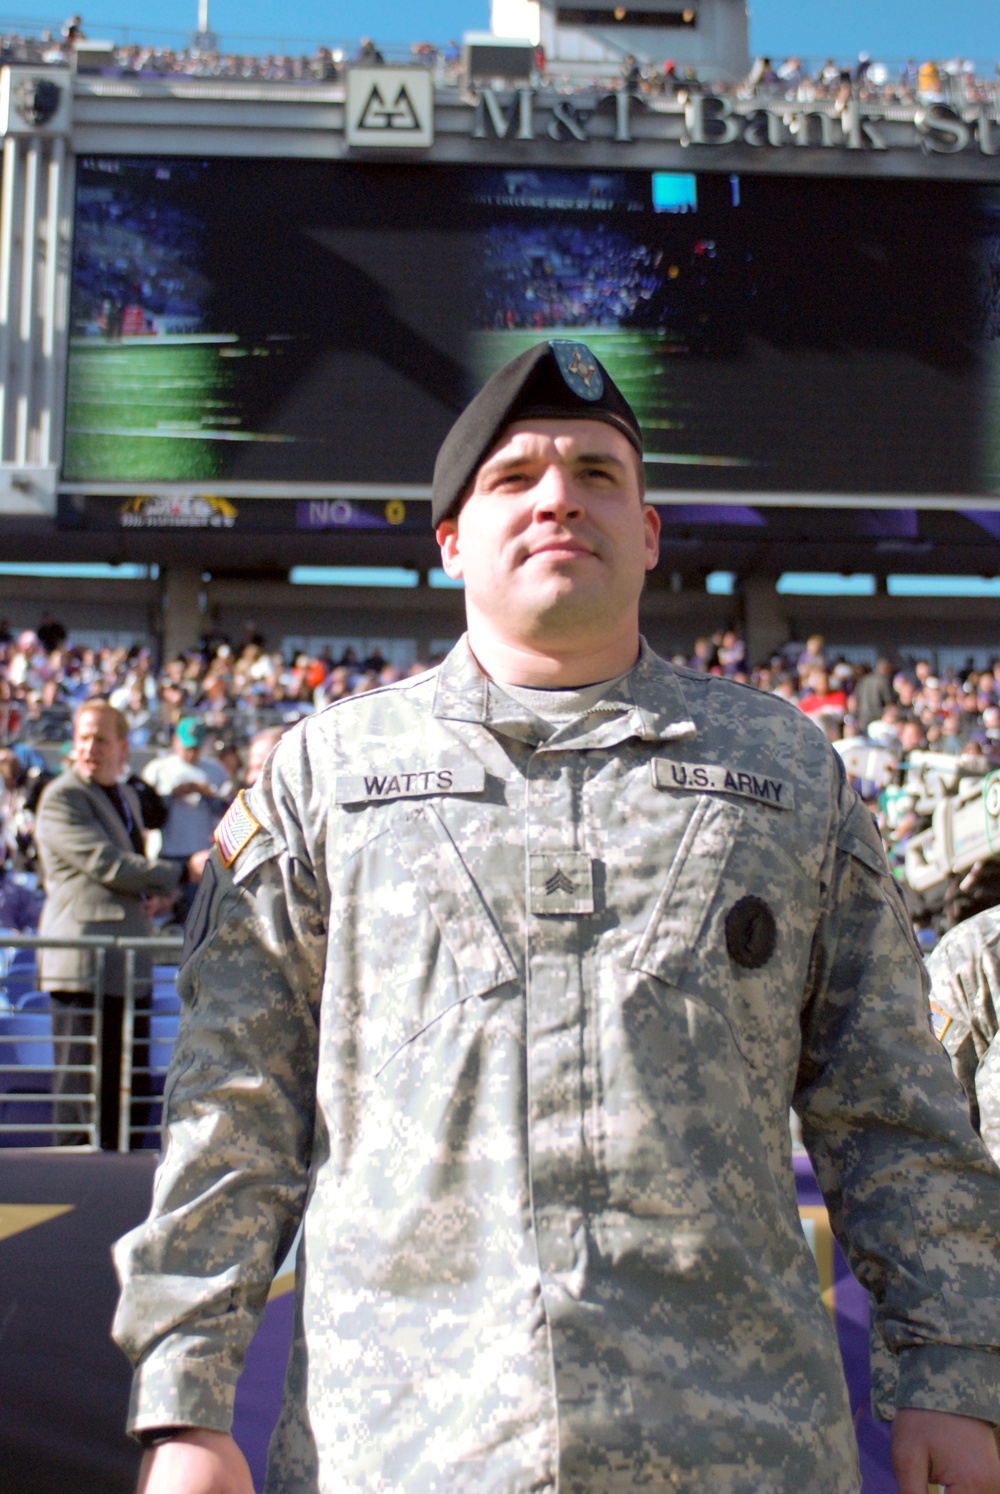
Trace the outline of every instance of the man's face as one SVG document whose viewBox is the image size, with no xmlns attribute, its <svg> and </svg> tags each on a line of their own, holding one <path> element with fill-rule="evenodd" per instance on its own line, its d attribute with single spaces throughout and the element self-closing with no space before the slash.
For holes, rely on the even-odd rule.
<svg viewBox="0 0 1000 1494">
<path fill-rule="evenodd" d="M 637 605 L 645 574 L 658 560 L 659 519 L 656 511 L 642 502 L 636 454 L 625 436 L 608 423 L 585 420 L 530 420 L 511 425 L 476 474 L 473 488 L 456 519 L 445 519 L 436 529 L 444 568 L 451 577 L 464 579 L 469 620 L 504 642 L 542 644 L 568 637 L 602 643 L 610 632 L 637 618 Z"/>
<path fill-rule="evenodd" d="M 75 724 L 73 740 L 73 759 L 76 772 L 87 782 L 109 787 L 114 784 L 124 768 L 128 752 L 128 742 L 117 736 L 115 718 L 107 711 L 87 710 L 80 714 Z"/>
<path fill-rule="evenodd" d="M 274 744 L 272 740 L 266 738 L 252 740 L 247 750 L 247 767 L 245 781 L 247 787 L 253 786 L 259 779 L 268 756 Z"/>
<path fill-rule="evenodd" d="M 919 722 L 906 722 L 901 725 L 899 732 L 900 747 L 906 752 L 916 751 L 920 748 L 923 738 L 923 730 Z"/>
</svg>

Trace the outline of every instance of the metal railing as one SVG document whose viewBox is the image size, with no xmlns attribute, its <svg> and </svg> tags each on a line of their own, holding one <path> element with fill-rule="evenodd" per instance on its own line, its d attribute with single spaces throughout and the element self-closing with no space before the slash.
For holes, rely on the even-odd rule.
<svg viewBox="0 0 1000 1494">
<path fill-rule="evenodd" d="M 53 1031 L 17 1032 L 18 1023 L 6 1020 L 23 1014 L 14 1006 L 0 1013 L 0 1101 L 37 1108 L 43 1116 L 45 1106 L 52 1106 L 52 1119 L 0 1120 L 0 1148 L 8 1135 L 41 1134 L 52 1138 L 51 1145 L 62 1145 L 58 1138 L 68 1132 L 87 1134 L 87 1147 L 98 1147 L 101 1101 L 105 1078 L 102 1072 L 102 1030 L 105 1014 L 105 975 L 108 951 L 120 952 L 124 967 L 117 1151 L 129 1152 L 133 1137 L 145 1137 L 159 1128 L 147 1120 L 136 1125 L 132 1114 L 136 1076 L 150 1078 L 163 1072 L 151 1064 L 152 1033 L 141 1041 L 146 1051 L 146 1063 L 135 1064 L 137 1001 L 137 957 L 142 954 L 167 956 L 163 964 L 175 964 L 184 942 L 175 936 L 160 935 L 128 937 L 82 936 L 72 939 L 5 933 L 0 934 L 0 951 L 51 949 L 89 951 L 93 954 L 93 977 L 78 988 L 93 996 L 92 1006 L 75 1008 L 80 1015 L 91 1019 L 90 1033 L 71 1040 L 90 1051 L 89 1063 L 57 1065 L 53 1051 L 51 1063 L 14 1062 L 15 1044 L 46 1051 L 53 1046 Z M 82 1122 L 57 1119 L 59 1103 L 86 1105 L 90 1118 Z M 48 1085 L 29 1089 L 9 1088 L 11 1077 L 48 1078 Z M 71 1091 L 53 1092 L 53 1082 L 60 1073 L 82 1082 Z M 11 980 L 10 959 L 0 979 L 0 993 Z M 156 1095 L 142 1096 L 143 1103 L 156 1104 Z M 36 1007 L 30 1014 L 45 1016 Z"/>
</svg>

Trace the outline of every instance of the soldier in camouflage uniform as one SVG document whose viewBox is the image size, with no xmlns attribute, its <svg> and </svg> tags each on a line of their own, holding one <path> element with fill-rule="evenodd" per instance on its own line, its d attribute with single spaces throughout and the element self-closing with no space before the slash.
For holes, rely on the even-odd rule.
<svg viewBox="0 0 1000 1494">
<path fill-rule="evenodd" d="M 638 637 L 638 596 L 658 548 L 658 515 L 642 502 L 639 429 L 630 408 L 585 345 L 553 342 L 531 350 L 493 378 L 448 435 L 435 468 L 434 511 L 445 569 L 465 581 L 469 632 L 437 671 L 335 704 L 283 736 L 258 783 L 227 814 L 191 920 L 180 982 L 184 1011 L 168 1087 L 166 1141 L 149 1220 L 118 1246 L 123 1292 L 115 1335 L 137 1365 L 130 1425 L 146 1441 L 145 1494 L 250 1494 L 249 1472 L 228 1433 L 237 1378 L 276 1268 L 300 1224 L 293 1347 L 266 1485 L 271 1494 L 620 1494 L 641 1488 L 740 1494 L 848 1494 L 859 1487 L 856 1447 L 838 1350 L 797 1214 L 787 1110 L 794 1103 L 839 1239 L 870 1296 L 896 1371 L 896 1464 L 904 1494 L 920 1494 L 938 1476 L 957 1494 L 999 1494 L 1000 1476 L 991 1424 L 1000 1421 L 1000 1185 L 927 1020 L 924 969 L 875 830 L 824 738 L 800 711 L 745 687 L 666 665 Z"/>
<path fill-rule="evenodd" d="M 943 937 L 926 962 L 932 982 L 931 1003 L 933 1028 L 952 1060 L 953 1067 L 967 1095 L 972 1122 L 995 1159 L 1000 1161 L 1000 1045 L 995 1043 L 998 1027 L 996 1004 L 1000 988 L 1000 908 L 991 908 L 961 923 Z"/>
</svg>

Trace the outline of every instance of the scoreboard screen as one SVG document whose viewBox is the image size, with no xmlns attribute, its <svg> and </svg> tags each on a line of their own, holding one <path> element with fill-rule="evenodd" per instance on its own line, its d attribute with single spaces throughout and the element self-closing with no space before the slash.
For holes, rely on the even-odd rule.
<svg viewBox="0 0 1000 1494">
<path fill-rule="evenodd" d="M 78 161 L 63 478 L 74 483 L 278 483 L 304 495 L 321 483 L 427 491 L 437 447 L 459 410 L 495 369 L 533 342 L 555 336 L 586 340 L 618 381 L 643 421 L 651 492 L 787 495 L 816 502 L 853 494 L 974 496 L 1000 493 L 1000 191 L 969 183 L 375 164 L 295 160 L 93 157 Z"/>
</svg>

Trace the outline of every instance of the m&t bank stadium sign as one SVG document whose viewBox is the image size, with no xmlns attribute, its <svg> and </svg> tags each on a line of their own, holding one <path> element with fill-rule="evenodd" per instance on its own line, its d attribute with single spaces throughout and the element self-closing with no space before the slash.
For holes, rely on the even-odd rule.
<svg viewBox="0 0 1000 1494">
<path fill-rule="evenodd" d="M 771 150 L 808 148 L 823 151 L 882 152 L 907 148 L 935 157 L 971 155 L 991 158 L 1000 154 L 1000 117 L 986 104 L 965 114 L 942 102 L 919 107 L 870 104 L 851 98 L 843 106 L 773 102 L 699 94 L 672 100 L 647 100 L 620 89 L 592 95 L 561 95 L 526 87 L 508 94 L 484 87 L 465 108 L 472 115 L 472 138 L 482 141 L 525 142 L 647 144 L 657 142 L 683 147 Z"/>
</svg>

